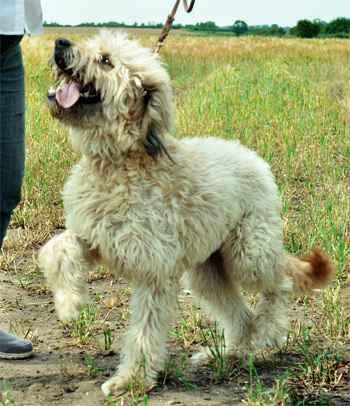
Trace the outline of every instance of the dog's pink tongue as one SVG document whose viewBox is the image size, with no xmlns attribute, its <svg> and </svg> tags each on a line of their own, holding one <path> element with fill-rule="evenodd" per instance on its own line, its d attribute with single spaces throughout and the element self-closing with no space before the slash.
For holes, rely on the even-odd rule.
<svg viewBox="0 0 350 406">
<path fill-rule="evenodd" d="M 64 108 L 69 108 L 75 104 L 78 100 L 80 96 L 80 93 L 81 85 L 77 83 L 73 83 L 75 84 L 66 84 L 61 88 L 57 89 L 56 94 L 56 99 L 59 105 Z"/>
</svg>

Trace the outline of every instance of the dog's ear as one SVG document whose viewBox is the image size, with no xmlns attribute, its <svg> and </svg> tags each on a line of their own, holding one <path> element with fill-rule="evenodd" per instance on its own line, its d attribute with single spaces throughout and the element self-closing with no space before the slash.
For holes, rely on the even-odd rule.
<svg viewBox="0 0 350 406">
<path fill-rule="evenodd" d="M 157 156 L 161 155 L 163 151 L 167 152 L 166 151 L 163 141 L 157 136 L 157 131 L 156 133 L 155 128 L 153 125 L 149 125 L 147 131 L 147 135 L 145 140 L 144 143 L 145 150 L 147 154 L 151 156 L 155 161 L 157 157 Z"/>
<path fill-rule="evenodd" d="M 163 152 L 171 159 L 166 149 L 163 139 L 164 132 L 173 133 L 175 129 L 174 118 L 174 111 L 171 88 L 167 82 L 159 82 L 156 86 L 151 87 L 144 86 L 145 91 L 147 92 L 144 99 L 144 112 L 142 117 L 141 130 L 142 136 L 144 140 L 144 145 L 146 153 L 156 160 Z"/>
</svg>

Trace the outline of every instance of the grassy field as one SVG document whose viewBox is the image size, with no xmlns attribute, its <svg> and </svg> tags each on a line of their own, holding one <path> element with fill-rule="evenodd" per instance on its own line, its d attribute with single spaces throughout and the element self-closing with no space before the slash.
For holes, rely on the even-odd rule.
<svg viewBox="0 0 350 406">
<path fill-rule="evenodd" d="M 169 36 L 161 52 L 172 79 L 177 109 L 178 137 L 204 135 L 240 140 L 242 144 L 257 151 L 271 166 L 276 178 L 282 198 L 286 249 L 299 257 L 316 244 L 329 253 L 336 264 L 337 273 L 333 284 L 315 297 L 300 298 L 292 307 L 300 309 L 293 320 L 288 342 L 282 353 L 290 362 L 287 372 L 273 387 L 263 388 L 252 360 L 248 369 L 251 379 L 246 391 L 245 402 L 252 405 L 303 404 L 328 404 L 329 393 L 349 393 L 350 365 L 350 87 L 350 48 L 347 40 L 312 40 L 247 37 L 243 38 L 200 38 L 181 36 Z M 60 192 L 72 166 L 79 158 L 78 154 L 71 150 L 67 130 L 51 117 L 45 104 L 45 96 L 52 83 L 47 62 L 57 35 L 48 33 L 42 37 L 22 40 L 26 69 L 27 113 L 27 166 L 23 190 L 23 199 L 13 218 L 1 261 L 1 268 L 5 274 L 20 273 L 21 277 L 33 273 L 42 278 L 37 269 L 37 249 L 55 230 L 64 227 L 64 210 Z M 153 47 L 157 37 L 145 35 L 139 38 L 144 45 Z M 216 379 L 230 380 L 234 377 L 229 368 Z M 179 332 L 184 330 L 185 325 L 177 329 L 178 347 L 185 347 Z M 276 360 L 281 358 L 281 351 L 274 352 Z M 79 40 L 80 36 L 67 34 L 71 38 Z M 247 299 L 254 306 L 255 296 Z"/>
</svg>

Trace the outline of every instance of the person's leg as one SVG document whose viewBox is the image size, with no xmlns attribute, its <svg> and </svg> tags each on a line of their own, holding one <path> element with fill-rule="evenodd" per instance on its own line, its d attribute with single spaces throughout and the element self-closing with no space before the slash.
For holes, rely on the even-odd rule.
<svg viewBox="0 0 350 406">
<path fill-rule="evenodd" d="M 20 201 L 21 197 L 21 188 L 24 176 L 25 162 L 25 93 L 24 70 L 21 49 L 19 45 L 20 36 L 16 36 L 12 38 L 9 36 L 1 36 L 0 40 L 1 44 L 0 87 L 0 246 L 1 248 L 13 211 Z"/>
<path fill-rule="evenodd" d="M 20 201 L 21 197 L 21 188 L 24 174 L 25 162 L 25 92 L 24 69 L 21 51 L 19 44 L 22 36 L 6 36 L 0 35 L 1 56 L 0 63 L 0 248 L 1 248 L 9 223 L 13 211 Z M 33 346 L 29 340 L 23 340 L 0 329 L 0 358 L 24 358 L 30 356 L 33 351 Z"/>
</svg>

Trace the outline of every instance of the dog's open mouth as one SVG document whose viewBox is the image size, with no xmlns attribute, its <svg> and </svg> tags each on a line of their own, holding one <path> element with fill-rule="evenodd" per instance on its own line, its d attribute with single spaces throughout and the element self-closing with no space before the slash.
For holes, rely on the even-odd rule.
<svg viewBox="0 0 350 406">
<path fill-rule="evenodd" d="M 56 91 L 51 87 L 47 96 L 49 100 L 56 99 L 56 100 L 60 107 L 66 109 L 70 108 L 78 103 L 81 104 L 90 104 L 97 103 L 101 102 L 101 97 L 99 93 L 94 88 L 92 84 L 84 85 L 80 83 L 73 83 L 64 84 L 61 88 L 60 86 Z"/>
<path fill-rule="evenodd" d="M 83 69 L 81 70 L 74 70 L 72 66 L 76 58 L 72 49 L 73 43 L 67 39 L 63 38 L 58 38 L 55 42 L 55 48 L 52 60 L 53 70 L 56 77 L 56 82 L 60 84 L 56 91 L 51 87 L 46 98 L 52 107 L 57 105 L 64 109 L 69 109 L 72 107 L 77 105 L 81 106 L 88 105 L 90 106 L 101 102 L 101 96 L 100 92 L 96 90 L 93 81 L 84 79 Z"/>
</svg>

